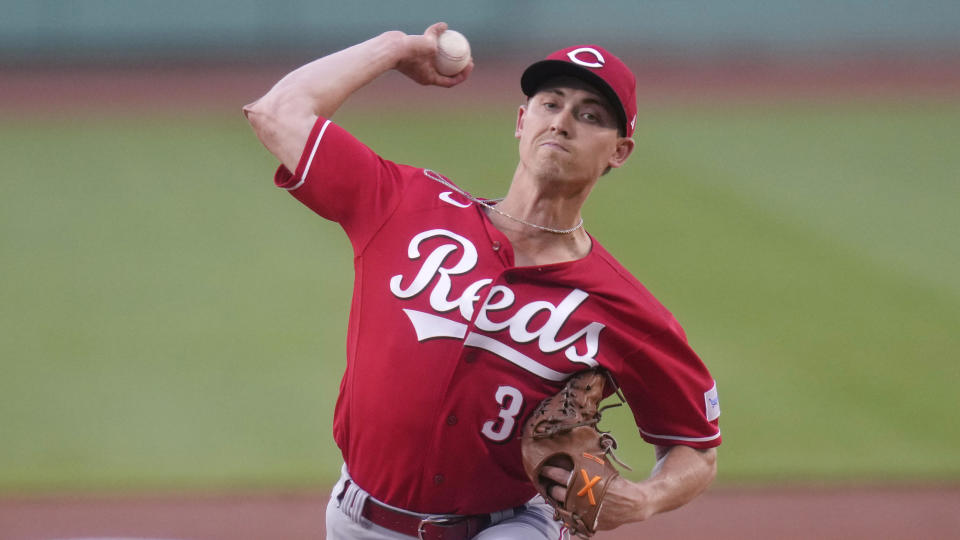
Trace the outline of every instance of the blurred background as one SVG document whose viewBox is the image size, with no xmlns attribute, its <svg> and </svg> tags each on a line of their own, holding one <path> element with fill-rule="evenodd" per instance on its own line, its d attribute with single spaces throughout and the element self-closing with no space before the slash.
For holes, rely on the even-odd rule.
<svg viewBox="0 0 960 540">
<path fill-rule="evenodd" d="M 340 470 L 329 427 L 340 378 L 352 277 L 351 252 L 338 227 L 319 219 L 271 184 L 275 161 L 258 143 L 239 111 L 294 67 L 392 28 L 417 34 L 434 21 L 444 20 L 470 38 L 477 67 L 472 79 L 455 90 L 420 88 L 399 76 L 386 75 L 349 101 L 335 119 L 389 159 L 439 170 L 479 196 L 502 195 L 517 162 L 513 131 L 522 67 L 571 42 L 599 43 L 617 52 L 639 75 L 638 149 L 627 166 L 605 178 L 587 206 L 586 227 L 673 311 L 718 380 L 723 412 L 719 486 L 957 484 L 960 480 L 958 402 L 960 352 L 960 5 L 954 0 L 710 1 L 494 1 L 465 3 L 285 1 L 33 0 L 0 3 L 0 495 L 168 490 L 326 489 Z M 653 457 L 625 413 L 604 419 L 620 436 L 625 461 L 645 472 Z"/>
<path fill-rule="evenodd" d="M 274 63 L 280 54 L 309 55 L 352 45 L 361 38 L 392 28 L 419 30 L 428 22 L 441 17 L 468 34 L 480 57 L 515 56 L 527 48 L 569 39 L 587 41 L 601 40 L 612 49 L 640 49 L 643 57 L 660 56 L 687 58 L 736 55 L 753 59 L 855 53 L 898 56 L 948 54 L 956 51 L 958 21 L 957 4 L 948 0 L 857 0 L 796 2 L 763 2 L 651 1 L 616 0 L 597 3 L 495 0 L 479 3 L 452 3 L 439 7 L 426 2 L 395 3 L 366 0 L 344 3 L 302 0 L 268 2 L 259 0 L 153 1 L 89 0 L 85 1 L 39 0 L 32 2 L 3 1 L 5 15 L 0 25 L 0 45 L 4 62 L 21 64 L 38 60 L 64 62 L 82 61 L 207 60 L 256 60 Z"/>
</svg>

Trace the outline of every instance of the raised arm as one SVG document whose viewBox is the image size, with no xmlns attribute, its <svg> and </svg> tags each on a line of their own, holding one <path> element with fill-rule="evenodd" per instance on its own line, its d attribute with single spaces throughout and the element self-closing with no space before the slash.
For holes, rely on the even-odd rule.
<svg viewBox="0 0 960 540">
<path fill-rule="evenodd" d="M 331 117 L 351 94 L 391 69 L 396 69 L 420 84 L 448 87 L 458 84 L 467 78 L 473 67 L 472 63 L 456 76 L 449 77 L 439 74 L 434 67 L 438 37 L 448 26 L 444 23 L 436 23 L 428 28 L 423 35 L 408 35 L 398 31 L 386 32 L 369 40 L 311 62 L 291 72 L 274 85 L 263 97 L 244 107 L 243 111 L 261 142 L 290 170 L 295 170 L 310 131 L 318 116 Z"/>
</svg>

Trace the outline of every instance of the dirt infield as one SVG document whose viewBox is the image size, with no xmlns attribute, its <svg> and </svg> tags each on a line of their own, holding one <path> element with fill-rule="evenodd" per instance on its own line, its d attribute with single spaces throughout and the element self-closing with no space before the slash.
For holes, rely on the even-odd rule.
<svg viewBox="0 0 960 540">
<path fill-rule="evenodd" d="M 960 488 L 743 489 L 715 488 L 682 509 L 596 536 L 597 540 L 622 540 L 638 538 L 675 539 L 706 538 L 712 540 L 782 539 L 908 540 L 960 538 Z M 38 540 L 92 538 L 142 538 L 172 540 L 318 540 L 324 538 L 324 510 L 327 496 L 317 493 L 258 494 L 110 497 L 47 497 L 0 500 L 0 537 L 4 540 Z"/>
</svg>

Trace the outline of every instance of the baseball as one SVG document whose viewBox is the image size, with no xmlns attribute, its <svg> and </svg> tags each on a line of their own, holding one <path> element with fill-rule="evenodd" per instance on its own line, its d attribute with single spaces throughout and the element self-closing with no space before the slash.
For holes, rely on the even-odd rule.
<svg viewBox="0 0 960 540">
<path fill-rule="evenodd" d="M 454 30 L 447 30 L 439 36 L 438 41 L 437 53 L 435 64 L 437 71 L 441 74 L 447 76 L 453 76 L 459 73 L 467 66 L 471 59 L 471 53 L 469 43 L 464 35 Z"/>
</svg>

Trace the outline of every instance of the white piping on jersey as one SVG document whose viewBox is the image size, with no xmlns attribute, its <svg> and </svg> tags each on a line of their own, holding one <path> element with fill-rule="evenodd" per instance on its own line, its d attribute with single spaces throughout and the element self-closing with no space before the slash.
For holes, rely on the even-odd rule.
<svg viewBox="0 0 960 540">
<path fill-rule="evenodd" d="M 447 203 L 460 208 L 468 208 L 472 206 L 472 203 L 467 203 L 465 204 L 458 202 L 451 198 L 451 195 L 454 193 L 451 191 L 446 191 L 439 194 L 439 199 Z"/>
<path fill-rule="evenodd" d="M 293 186 L 284 189 L 288 191 L 296 190 L 304 184 L 311 165 L 320 142 L 328 126 L 331 122 L 330 120 L 326 120 L 321 129 L 314 144 L 300 180 Z"/>
<path fill-rule="evenodd" d="M 653 434 L 640 429 L 640 433 L 649 437 L 654 438 L 690 442 L 706 442 L 714 440 L 721 436 L 721 432 L 719 430 L 714 436 L 696 438 L 668 435 L 663 435 Z"/>
<path fill-rule="evenodd" d="M 462 189 L 446 180 L 443 176 L 429 169 L 423 169 L 424 175 L 454 190 L 466 198 L 503 216 L 513 221 L 547 232 L 555 234 L 570 234 L 583 227 L 584 223 L 582 216 L 576 225 L 567 229 L 558 229 L 544 226 L 523 220 L 508 214 L 499 209 L 497 206 L 504 198 L 491 199 L 486 200 L 475 197 Z M 441 199 L 446 201 L 441 193 Z M 457 206 L 461 206 L 460 205 L 453 203 Z"/>
</svg>

